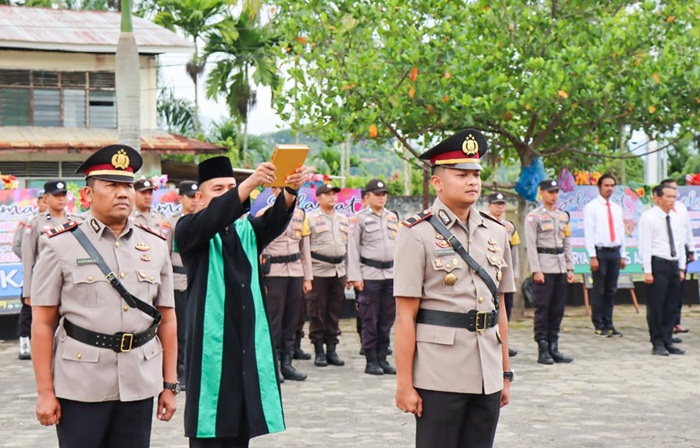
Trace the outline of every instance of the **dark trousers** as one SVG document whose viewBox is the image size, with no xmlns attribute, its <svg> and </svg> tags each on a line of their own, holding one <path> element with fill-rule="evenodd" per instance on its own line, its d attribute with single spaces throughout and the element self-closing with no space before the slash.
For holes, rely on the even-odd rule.
<svg viewBox="0 0 700 448">
<path fill-rule="evenodd" d="M 593 286 L 591 292 L 591 299 L 592 321 L 596 329 L 604 331 L 613 329 L 613 309 L 620 269 L 620 256 L 619 249 L 613 249 L 597 248 L 596 251 L 599 267 L 597 271 L 592 272 Z"/>
<path fill-rule="evenodd" d="M 652 257 L 651 265 L 654 281 L 651 285 L 647 285 L 647 321 L 652 345 L 666 345 L 671 344 L 672 330 L 676 320 L 680 298 L 680 278 L 678 262 Z"/>
<path fill-rule="evenodd" d="M 297 327 L 302 314 L 303 300 L 303 277 L 264 277 L 264 283 L 267 289 L 267 309 L 273 341 L 274 349 L 280 353 L 293 353 Z"/>
<path fill-rule="evenodd" d="M 566 273 L 560 274 L 544 274 L 545 280 L 543 284 L 533 283 L 533 291 L 535 308 L 534 327 L 535 341 L 545 340 L 550 341 L 557 340 L 559 336 L 561 322 L 563 318 L 567 296 L 568 287 Z"/>
<path fill-rule="evenodd" d="M 175 307 L 177 327 L 177 340 L 178 346 L 177 369 L 178 381 L 183 380 L 186 376 L 186 357 L 185 353 L 186 333 L 186 315 L 187 291 L 174 290 L 175 302 Z"/>
<path fill-rule="evenodd" d="M 345 280 L 345 276 L 341 277 L 314 277 L 312 290 L 306 297 L 307 313 L 310 321 L 309 328 L 309 336 L 312 343 L 321 342 L 334 344 L 338 344 L 338 337 L 341 333 L 339 326 L 339 321 L 342 311 L 345 298 L 344 294 Z"/>
<path fill-rule="evenodd" d="M 423 410 L 422 417 L 416 417 L 416 448 L 489 448 L 493 446 L 495 434 L 500 412 L 501 391 L 488 395 L 444 392 L 416 389 L 423 401 Z"/>
<path fill-rule="evenodd" d="M 675 321 L 673 326 L 677 325 L 680 326 L 681 324 L 681 317 L 683 304 L 683 300 L 686 283 L 686 281 L 685 280 L 680 282 L 680 286 L 679 295 L 680 299 L 678 303 L 678 308 Z M 685 278 L 687 278 L 687 269 L 683 272 L 685 272 Z"/>
<path fill-rule="evenodd" d="M 24 298 L 21 298 L 21 302 L 22 304 L 18 318 L 17 337 L 31 337 L 31 327 L 32 321 L 31 306 L 27 305 Z"/>
<path fill-rule="evenodd" d="M 389 347 L 391 330 L 395 317 L 396 308 L 393 293 L 393 279 L 388 279 L 384 280 L 364 280 L 364 289 L 358 295 L 359 314 L 362 322 L 361 329 L 361 338 L 362 348 L 366 350 L 375 349 L 385 349 Z"/>
<path fill-rule="evenodd" d="M 59 398 L 61 409 L 61 422 L 56 426 L 59 444 L 60 448 L 146 448 L 150 447 L 150 441 L 154 402 L 153 398 L 131 402 L 114 401 L 91 403 L 70 400 Z"/>
<path fill-rule="evenodd" d="M 504 299 L 507 316 L 507 320 L 510 321 L 511 316 L 514 303 L 514 293 L 504 293 Z"/>
</svg>

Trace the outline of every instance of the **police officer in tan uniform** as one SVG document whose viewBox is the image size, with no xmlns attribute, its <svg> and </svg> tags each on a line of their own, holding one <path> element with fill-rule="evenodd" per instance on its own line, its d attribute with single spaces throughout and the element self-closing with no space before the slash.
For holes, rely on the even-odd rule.
<svg viewBox="0 0 700 448">
<path fill-rule="evenodd" d="M 31 306 L 31 290 L 33 270 L 39 255 L 39 240 L 42 235 L 53 228 L 70 220 L 82 221 L 81 217 L 67 213 L 66 209 L 67 201 L 67 191 L 65 182 L 61 180 L 54 180 L 44 183 L 45 199 L 47 206 L 46 212 L 34 215 L 28 222 L 24 228 L 21 246 L 22 253 L 23 281 L 23 302 Z M 20 339 L 20 359 L 31 359 L 31 351 L 23 352 L 24 345 Z M 30 312 L 29 326 L 31 326 L 31 310 Z"/>
<path fill-rule="evenodd" d="M 173 243 L 175 230 L 178 220 L 183 216 L 197 211 L 198 205 L 195 195 L 198 190 L 198 184 L 193 181 L 182 181 L 178 186 L 178 199 L 181 205 L 181 210 L 166 218 L 161 227 L 161 232 L 166 238 L 173 268 L 173 278 L 176 316 L 177 321 L 178 357 L 177 361 L 178 381 L 181 385 L 181 391 L 185 391 L 185 371 L 186 367 L 185 356 L 185 339 L 186 335 L 185 316 L 187 292 L 187 275 L 180 254 L 176 251 Z"/>
<path fill-rule="evenodd" d="M 156 414 L 160 420 L 170 421 L 176 408 L 175 394 L 179 391 L 176 369 L 177 347 L 171 264 L 164 237 L 129 221 L 134 199 L 133 174 L 142 164 L 141 155 L 132 148 L 122 145 L 112 145 L 97 151 L 82 164 L 78 171 L 85 174 L 87 183 L 85 190 L 91 212 L 83 223 L 72 221 L 57 227 L 41 238 L 39 259 L 35 267 L 31 291 L 34 320 L 32 328 L 33 361 L 38 393 L 36 415 L 42 426 L 56 425 L 60 447 L 99 447 L 103 446 L 143 448 L 149 447 L 154 396 L 158 396 Z"/>
<path fill-rule="evenodd" d="M 394 289 L 396 300 L 395 354 L 397 369 L 396 403 L 398 408 L 416 415 L 416 447 L 421 448 L 492 447 L 500 410 L 509 400 L 510 383 L 513 379 L 507 349 L 508 327 L 507 316 L 500 305 L 504 294 L 515 291 L 508 234 L 504 226 L 486 214 L 478 212 L 475 205 L 481 193 L 480 159 L 487 150 L 486 140 L 478 130 L 466 129 L 448 138 L 419 157 L 430 160 L 433 174 L 430 181 L 438 196 L 431 208 L 402 222 L 396 242 Z"/>
<path fill-rule="evenodd" d="M 319 207 L 307 214 L 310 231 L 310 245 L 313 275 L 312 289 L 307 295 L 306 303 L 309 320 L 309 337 L 315 348 L 315 366 L 333 365 L 344 366 L 344 361 L 335 353 L 340 333 L 339 322 L 345 298 L 344 292 L 346 275 L 346 268 L 345 264 L 349 229 L 349 222 L 347 217 L 335 211 L 339 189 L 328 182 L 316 188 L 316 197 Z M 324 343 L 327 347 L 324 353 Z"/>
<path fill-rule="evenodd" d="M 559 190 L 558 182 L 554 180 L 545 180 L 540 183 L 539 189 L 543 205 L 529 212 L 525 221 L 526 247 L 534 284 L 533 288 L 535 307 L 534 333 L 538 348 L 538 363 L 550 365 L 554 363 L 569 363 L 574 360 L 560 352 L 558 348 L 560 325 L 563 318 L 566 303 L 568 286 L 573 280 L 573 258 L 570 240 L 570 218 L 568 213 L 556 208 Z"/>
<path fill-rule="evenodd" d="M 517 247 L 520 243 L 519 235 L 513 222 L 505 219 L 506 201 L 503 193 L 496 192 L 487 196 L 488 208 L 488 213 L 495 218 L 505 226 L 509 236 L 512 260 L 512 266 L 511 266 L 516 284 L 519 277 L 519 257 Z M 504 302 L 508 319 L 510 321 L 513 305 L 514 297 L 514 293 L 506 293 Z M 518 352 L 509 345 L 509 356 L 512 357 L 516 356 Z"/>
<path fill-rule="evenodd" d="M 386 183 L 378 179 L 371 179 L 363 190 L 367 193 L 366 207 L 356 215 L 357 222 L 352 229 L 348 246 L 348 279 L 358 291 L 357 297 L 358 311 L 362 321 L 362 329 L 361 340 L 366 359 L 365 373 L 374 375 L 395 374 L 396 370 L 387 361 L 391 330 L 395 317 L 395 303 L 393 293 L 393 259 L 395 243 L 399 223 L 397 214 L 386 209 L 387 195 Z"/>
<path fill-rule="evenodd" d="M 18 319 L 17 335 L 19 339 L 19 350 L 18 359 L 25 360 L 31 359 L 30 341 L 31 331 L 31 306 L 27 304 L 21 294 L 20 299 L 22 303 Z M 35 215 L 31 215 L 27 217 L 20 219 L 13 238 L 12 250 L 21 262 L 22 258 L 22 242 L 26 225 Z M 37 197 L 37 202 L 38 214 L 42 214 L 46 212 L 48 206 L 46 202 L 44 190 L 39 190 Z"/>
<path fill-rule="evenodd" d="M 160 212 L 152 208 L 154 191 L 156 187 L 153 182 L 145 178 L 141 178 L 134 183 L 135 195 L 135 206 L 132 214 L 132 218 L 135 222 L 160 232 L 162 224 L 165 220 L 165 216 Z"/>
<path fill-rule="evenodd" d="M 279 380 L 304 381 L 308 376 L 295 368 L 292 364 L 295 347 L 297 328 L 300 318 L 303 318 L 304 294 L 311 292 L 313 278 L 309 237 L 310 231 L 304 210 L 297 206 L 284 233 L 271 242 L 263 251 L 261 256 L 264 276 L 263 280 L 267 290 L 267 306 L 274 348 L 280 361 Z M 273 196 L 277 198 L 283 189 L 279 187 L 272 188 Z M 260 217 L 268 207 L 257 213 Z"/>
</svg>

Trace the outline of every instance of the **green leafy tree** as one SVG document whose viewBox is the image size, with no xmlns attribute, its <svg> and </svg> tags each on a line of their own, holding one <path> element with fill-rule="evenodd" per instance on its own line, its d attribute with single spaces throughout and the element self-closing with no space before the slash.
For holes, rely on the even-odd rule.
<svg viewBox="0 0 700 448">
<path fill-rule="evenodd" d="M 205 57 L 216 56 L 218 59 L 207 80 L 207 97 L 212 98 L 224 97 L 232 116 L 237 118 L 239 125 L 238 136 L 243 138 L 240 148 L 240 158 L 244 160 L 248 147 L 248 136 L 247 129 L 249 112 L 256 104 L 257 96 L 253 86 L 270 86 L 274 91 L 278 89 L 281 82 L 277 67 L 275 47 L 280 39 L 271 24 L 261 25 L 256 11 L 246 6 L 237 19 L 230 19 L 220 22 L 208 34 L 205 49 Z"/>
<path fill-rule="evenodd" d="M 159 127 L 164 130 L 181 135 L 192 137 L 197 136 L 196 127 L 195 112 L 192 104 L 188 101 L 184 99 L 175 97 L 173 88 L 167 88 L 162 89 L 157 102 L 157 110 L 159 122 Z"/>
</svg>

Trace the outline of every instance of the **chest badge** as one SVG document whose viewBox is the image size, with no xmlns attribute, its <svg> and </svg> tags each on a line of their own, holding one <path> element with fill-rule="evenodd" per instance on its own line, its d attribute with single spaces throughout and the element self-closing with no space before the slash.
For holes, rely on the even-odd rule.
<svg viewBox="0 0 700 448">
<path fill-rule="evenodd" d="M 439 241 L 435 241 L 436 246 L 440 247 L 441 248 L 450 248 L 451 246 L 452 245 L 448 242 L 443 240 L 437 240 Z"/>
<path fill-rule="evenodd" d="M 150 250 L 150 246 L 143 242 L 140 242 L 136 244 L 135 248 L 140 251 L 146 251 Z"/>
<path fill-rule="evenodd" d="M 452 273 L 447 273 L 444 278 L 444 282 L 446 285 L 450 285 L 450 286 L 455 284 L 457 280 L 457 276 L 456 275 Z"/>
<path fill-rule="evenodd" d="M 149 262 L 151 261 L 151 258 L 146 254 L 145 254 L 140 257 L 140 258 L 142 261 Z"/>
<path fill-rule="evenodd" d="M 499 283 L 502 279 L 503 273 L 502 275 L 502 270 L 499 269 L 496 274 L 496 278 Z"/>
</svg>

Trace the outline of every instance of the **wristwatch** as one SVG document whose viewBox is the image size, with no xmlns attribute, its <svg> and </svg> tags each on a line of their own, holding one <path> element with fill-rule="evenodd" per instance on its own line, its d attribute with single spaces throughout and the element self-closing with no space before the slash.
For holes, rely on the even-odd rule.
<svg viewBox="0 0 700 448">
<path fill-rule="evenodd" d="M 181 387 L 179 382 L 174 383 L 164 382 L 163 384 L 163 388 L 171 391 L 175 394 L 177 394 L 181 391 Z"/>
<path fill-rule="evenodd" d="M 514 381 L 515 375 L 514 370 L 511 369 L 511 370 L 503 372 L 503 378 L 512 382 Z"/>
</svg>

